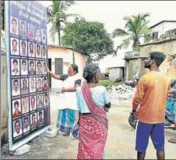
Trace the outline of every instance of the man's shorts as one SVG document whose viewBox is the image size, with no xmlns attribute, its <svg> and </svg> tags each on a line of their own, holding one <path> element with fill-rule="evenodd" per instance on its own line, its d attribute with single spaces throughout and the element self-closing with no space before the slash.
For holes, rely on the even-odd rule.
<svg viewBox="0 0 176 160">
<path fill-rule="evenodd" d="M 137 123 L 136 132 L 136 151 L 141 152 L 146 152 L 148 146 L 149 138 L 150 136 L 152 140 L 154 146 L 157 151 L 164 151 L 165 141 L 164 124 L 165 123 L 153 124 L 149 124 L 138 121 Z"/>
</svg>

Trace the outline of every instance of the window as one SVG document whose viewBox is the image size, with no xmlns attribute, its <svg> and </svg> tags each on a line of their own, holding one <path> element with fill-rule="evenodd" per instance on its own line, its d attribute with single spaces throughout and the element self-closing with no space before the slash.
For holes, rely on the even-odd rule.
<svg viewBox="0 0 176 160">
<path fill-rule="evenodd" d="M 158 39 L 158 32 L 155 32 L 153 33 L 152 34 L 153 39 Z"/>
</svg>

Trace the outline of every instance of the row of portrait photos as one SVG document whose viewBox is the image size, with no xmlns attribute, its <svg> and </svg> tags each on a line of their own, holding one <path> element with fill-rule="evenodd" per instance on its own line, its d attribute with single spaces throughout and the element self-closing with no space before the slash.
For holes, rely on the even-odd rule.
<svg viewBox="0 0 176 160">
<path fill-rule="evenodd" d="M 46 45 L 42 45 L 38 43 L 30 42 L 28 40 L 28 42 L 24 40 L 18 40 L 17 38 L 11 37 L 10 40 L 10 52 L 11 56 L 20 56 L 25 57 L 42 58 L 47 58 L 47 49 Z"/>
<path fill-rule="evenodd" d="M 45 116 L 44 118 L 45 114 L 45 110 L 43 109 L 38 111 L 37 111 L 17 119 L 13 120 L 13 137 L 17 139 L 23 135 L 21 134 L 27 134 L 36 129 L 36 128 L 41 126 L 44 125 L 45 121 L 44 122 Z"/>
<path fill-rule="evenodd" d="M 36 110 L 37 109 L 45 107 L 48 107 L 49 103 L 49 96 L 47 92 L 46 92 L 42 94 L 38 94 L 30 95 L 30 97 L 24 97 L 20 99 L 16 99 L 12 100 L 12 105 L 13 119 L 15 119 L 21 116 L 30 112 L 32 112 Z"/>
<path fill-rule="evenodd" d="M 19 75 L 23 76 L 30 75 L 28 76 L 41 75 L 47 75 L 47 63 L 46 61 L 42 61 L 36 60 L 38 61 L 33 60 L 19 59 L 15 58 L 11 58 L 11 75 L 14 76 L 19 76 Z"/>
<path fill-rule="evenodd" d="M 12 97 L 14 97 L 27 94 L 32 93 L 44 91 L 48 91 L 49 87 L 48 84 L 47 77 L 40 77 L 36 78 L 32 77 L 33 78 L 25 78 L 27 77 L 19 79 L 17 78 L 11 79 L 12 83 L 11 81 L 12 89 Z"/>
<path fill-rule="evenodd" d="M 10 31 L 11 35 L 15 36 L 19 36 L 24 39 L 34 40 L 38 42 L 41 42 L 46 43 L 46 29 L 41 29 L 40 27 L 36 26 L 33 25 L 33 24 L 25 22 L 24 20 L 19 20 L 18 18 L 14 17 L 11 16 L 10 19 Z"/>
</svg>

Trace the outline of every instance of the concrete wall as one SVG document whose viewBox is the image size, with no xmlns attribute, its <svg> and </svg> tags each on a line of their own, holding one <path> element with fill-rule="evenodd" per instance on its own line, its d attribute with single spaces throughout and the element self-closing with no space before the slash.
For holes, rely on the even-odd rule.
<svg viewBox="0 0 176 160">
<path fill-rule="evenodd" d="M 115 68 L 109 68 L 109 78 L 110 80 L 115 81 L 118 79 L 122 79 L 123 77 L 123 68 L 113 67 Z"/>
<path fill-rule="evenodd" d="M 69 65 L 73 63 L 73 51 L 70 49 L 56 47 L 55 47 L 48 48 L 48 58 L 51 58 L 52 60 L 52 71 L 54 74 L 55 70 L 55 58 L 63 58 L 63 62 L 64 64 L 63 69 L 63 73 L 66 74 L 68 69 Z M 77 64 L 79 68 L 79 74 L 82 75 L 83 73 L 83 69 L 86 63 L 86 56 L 82 55 L 81 53 L 75 52 L 74 51 L 75 59 L 75 64 Z M 54 79 L 52 77 L 52 82 L 51 80 L 52 86 L 50 87 L 55 88 L 60 87 L 62 86 L 62 82 Z"/>
<path fill-rule="evenodd" d="M 6 134 L 7 136 L 8 120 L 8 106 L 7 91 L 7 64 L 6 55 L 3 55 L 2 53 L 1 58 L 1 95 L 0 93 L 1 97 L 1 105 L 0 103 L 1 107 L 1 138 L 2 136 L 2 135 Z"/>
<path fill-rule="evenodd" d="M 160 43 L 154 43 L 147 45 L 142 46 L 140 50 L 141 57 L 142 56 L 147 56 L 148 53 L 152 51 L 159 51 L 164 52 L 164 53 L 166 56 L 166 58 L 162 65 L 160 67 L 161 71 L 172 78 L 176 79 L 176 69 L 172 64 L 172 67 L 169 63 L 168 59 L 170 54 L 176 53 L 176 40 L 166 40 L 168 41 L 164 41 Z"/>
<path fill-rule="evenodd" d="M 136 78 L 140 78 L 144 73 L 144 64 L 143 60 L 139 58 L 140 59 L 131 59 L 127 61 L 126 62 L 126 75 L 125 77 L 127 77 L 124 79 L 129 80 L 134 80 Z"/>
</svg>

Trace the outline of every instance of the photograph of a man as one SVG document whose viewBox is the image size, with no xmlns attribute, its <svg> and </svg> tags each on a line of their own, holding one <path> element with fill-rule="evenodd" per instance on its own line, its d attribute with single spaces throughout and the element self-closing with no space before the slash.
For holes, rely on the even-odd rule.
<svg viewBox="0 0 176 160">
<path fill-rule="evenodd" d="M 48 84 L 47 77 L 44 77 L 43 80 L 43 91 L 47 91 L 49 88 L 48 89 Z"/>
<path fill-rule="evenodd" d="M 21 94 L 27 94 L 28 92 L 28 79 L 26 78 L 22 79 L 21 80 Z"/>
<path fill-rule="evenodd" d="M 36 92 L 36 88 L 35 83 L 36 85 L 35 78 L 30 78 L 29 81 L 30 89 L 30 93 Z"/>
<path fill-rule="evenodd" d="M 43 73 L 42 70 L 42 64 L 39 60 L 37 63 L 37 68 L 36 73 L 38 74 L 42 74 Z"/>
<path fill-rule="evenodd" d="M 41 58 L 41 46 L 38 44 L 37 43 L 36 50 L 36 56 L 37 58 Z"/>
<path fill-rule="evenodd" d="M 22 130 L 21 119 L 17 119 L 17 120 L 13 122 L 13 131 L 14 129 L 13 137 L 16 137 L 21 135 L 22 134 Z"/>
<path fill-rule="evenodd" d="M 17 18 L 11 17 L 11 31 L 10 29 L 11 33 L 11 34 L 18 35 L 18 22 Z"/>
<path fill-rule="evenodd" d="M 42 49 L 42 57 L 45 58 L 46 58 L 46 48 L 43 44 Z"/>
<path fill-rule="evenodd" d="M 36 96 L 33 96 L 33 94 L 30 98 L 30 110 L 32 111 L 36 109 Z"/>
<path fill-rule="evenodd" d="M 49 104 L 49 97 L 48 93 L 45 93 L 44 96 L 44 106 L 48 106 Z"/>
<path fill-rule="evenodd" d="M 43 112 L 44 114 L 43 110 L 42 110 L 38 112 L 38 125 L 40 125 L 44 123 L 44 116 Z"/>
<path fill-rule="evenodd" d="M 11 103 L 13 103 L 13 118 L 19 117 L 21 114 L 21 108 L 20 99 L 16 100 L 15 100 Z"/>
<path fill-rule="evenodd" d="M 37 107 L 40 107 L 38 108 L 43 107 L 43 95 L 41 94 L 42 95 L 38 95 L 37 98 Z"/>
<path fill-rule="evenodd" d="M 26 36 L 26 25 L 24 21 L 21 21 L 20 26 L 20 33 L 21 37 L 26 38 L 27 34 Z"/>
<path fill-rule="evenodd" d="M 11 39 L 11 55 L 19 55 L 19 43 L 18 39 L 12 38 Z"/>
<path fill-rule="evenodd" d="M 34 26 L 32 24 L 28 24 L 28 38 L 31 40 L 33 40 L 34 36 Z"/>
<path fill-rule="evenodd" d="M 19 96 L 20 94 L 20 80 L 18 79 L 13 79 L 12 82 L 12 96 Z"/>
<path fill-rule="evenodd" d="M 35 57 L 35 47 L 34 43 L 30 42 L 29 43 L 29 56 L 31 57 Z"/>
<path fill-rule="evenodd" d="M 23 59 L 21 61 L 21 75 L 27 75 L 28 74 L 27 65 L 28 67 L 27 62 L 27 61 Z"/>
<path fill-rule="evenodd" d="M 33 129 L 37 127 L 36 113 L 33 113 L 31 116 L 31 128 Z"/>
<path fill-rule="evenodd" d="M 21 40 L 20 44 L 21 42 L 20 51 L 20 55 L 23 56 L 27 56 L 27 46 L 25 41 L 24 40 Z"/>
<path fill-rule="evenodd" d="M 24 97 L 26 98 L 22 98 L 22 113 L 26 113 L 29 112 L 29 101 L 28 97 Z"/>
<path fill-rule="evenodd" d="M 35 35 L 35 40 L 37 41 L 41 41 L 41 34 L 39 29 L 37 27 Z"/>
<path fill-rule="evenodd" d="M 30 129 L 29 121 L 29 117 L 27 116 L 23 118 L 23 131 L 24 133 L 29 131 Z"/>
<path fill-rule="evenodd" d="M 43 74 L 47 74 L 47 71 L 48 67 L 47 69 L 47 64 L 44 60 L 43 65 Z"/>
<path fill-rule="evenodd" d="M 37 78 L 37 91 L 42 91 L 42 85 L 43 87 L 42 82 L 42 78 Z"/>
<path fill-rule="evenodd" d="M 35 61 L 31 60 L 29 63 L 29 75 L 35 75 L 36 74 L 35 67 Z"/>
<path fill-rule="evenodd" d="M 12 65 L 11 71 L 11 75 L 19 75 L 19 60 L 17 59 L 11 59 L 11 67 Z"/>
</svg>

